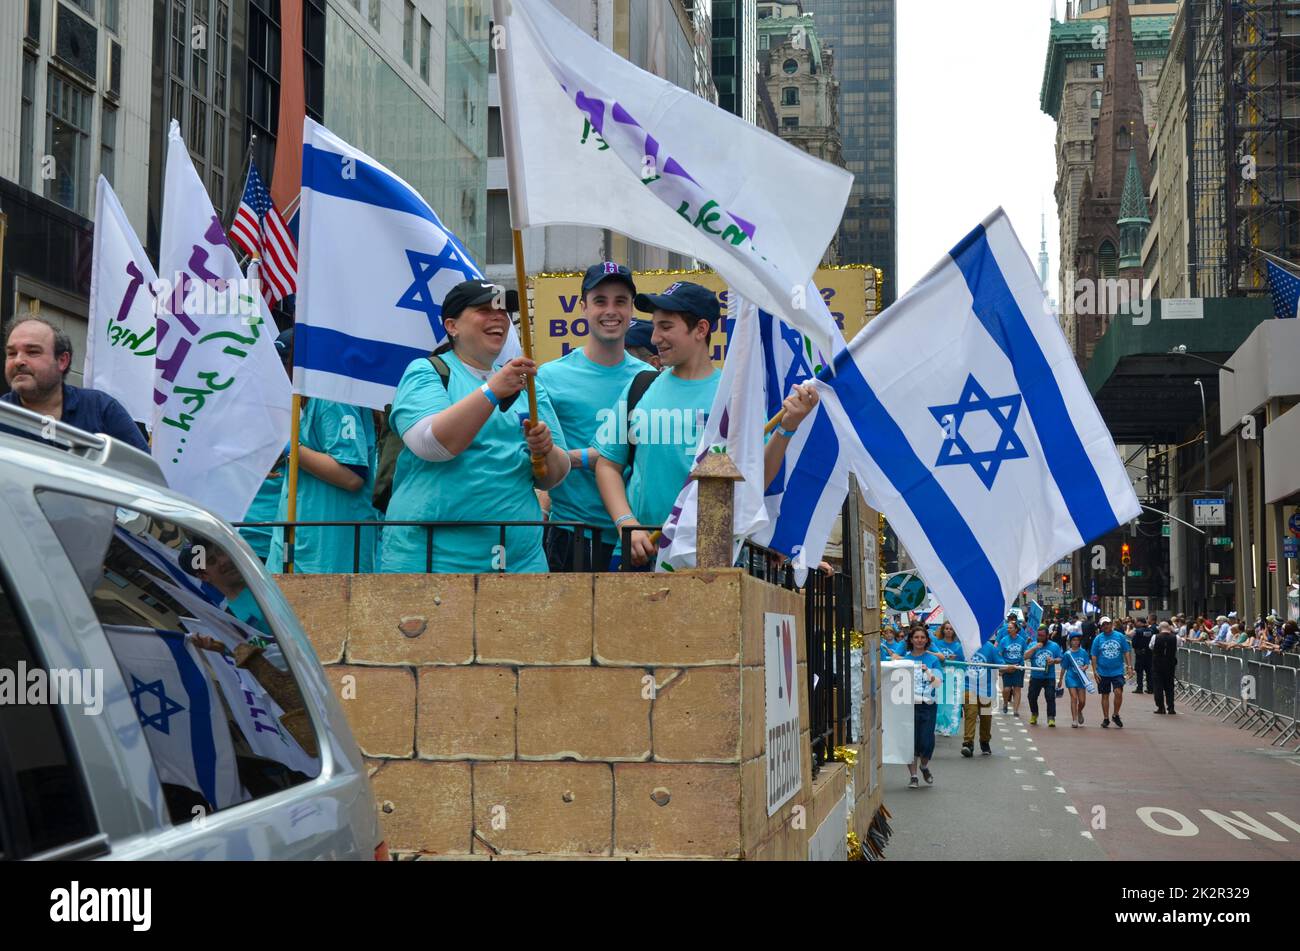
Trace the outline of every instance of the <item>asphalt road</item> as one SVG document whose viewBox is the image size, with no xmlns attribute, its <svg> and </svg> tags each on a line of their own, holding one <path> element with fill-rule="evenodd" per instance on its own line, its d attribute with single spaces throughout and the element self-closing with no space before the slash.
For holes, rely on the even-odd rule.
<svg viewBox="0 0 1300 951">
<path fill-rule="evenodd" d="M 1028 725 L 1028 705 L 1021 706 L 1023 719 L 994 714 L 993 757 L 961 758 L 959 737 L 938 737 L 932 766 L 936 785 L 908 791 L 905 766 L 885 766 L 885 803 L 894 816 L 894 835 L 886 854 L 890 860 L 1093 860 L 1100 859 L 1195 860 L 1199 859 L 1300 860 L 1300 757 L 1187 708 L 1174 717 L 1155 715 L 1150 695 L 1127 691 L 1123 708 L 1124 729 L 1102 729 L 1099 697 L 1088 697 L 1084 728 L 1071 729 L 1067 701 L 1062 699 L 1056 728 Z"/>
</svg>

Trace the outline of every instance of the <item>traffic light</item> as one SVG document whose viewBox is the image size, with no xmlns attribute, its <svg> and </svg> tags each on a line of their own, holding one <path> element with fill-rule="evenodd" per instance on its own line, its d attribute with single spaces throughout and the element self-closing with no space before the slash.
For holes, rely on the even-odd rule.
<svg viewBox="0 0 1300 951">
<path fill-rule="evenodd" d="M 1136 598 L 1132 600 L 1132 611 L 1137 612 L 1142 612 L 1145 608 L 1145 600 L 1140 598 Z"/>
<path fill-rule="evenodd" d="M 1062 588 L 1068 587 L 1070 580 L 1070 574 L 1063 574 L 1060 576 Z"/>
<path fill-rule="evenodd" d="M 1125 568 L 1131 564 L 1131 556 L 1130 545 L 1126 542 L 1121 544 L 1121 563 Z"/>
</svg>

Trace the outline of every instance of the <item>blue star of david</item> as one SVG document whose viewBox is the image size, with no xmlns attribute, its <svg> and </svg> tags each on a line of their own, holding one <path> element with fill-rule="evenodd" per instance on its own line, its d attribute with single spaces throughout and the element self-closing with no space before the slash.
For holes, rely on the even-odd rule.
<svg viewBox="0 0 1300 951">
<path fill-rule="evenodd" d="M 146 727 L 151 726 L 165 734 L 169 734 L 169 718 L 183 711 L 184 707 L 166 695 L 161 680 L 145 683 L 132 675 L 133 688 L 129 695 L 134 704 L 142 725 Z M 155 713 L 146 715 L 140 699 L 145 693 L 158 697 L 159 709 Z"/>
<path fill-rule="evenodd" d="M 462 254 L 453 241 L 448 240 L 441 252 L 433 255 L 407 248 L 406 253 L 413 275 L 413 282 L 406 290 L 395 306 L 424 313 L 429 321 L 437 339 L 442 339 L 443 333 L 441 300 L 435 300 L 429 286 L 431 282 L 441 271 L 450 270 L 460 273 L 462 280 L 472 280 L 480 277 L 468 259 Z"/>
<path fill-rule="evenodd" d="M 957 403 L 930 407 L 931 415 L 952 434 L 943 443 L 936 466 L 970 465 L 986 487 L 991 490 L 1002 462 L 1029 457 L 1022 441 L 1014 430 L 1023 398 L 1018 394 L 995 398 L 991 397 L 975 379 L 972 373 L 968 377 Z M 962 423 L 967 413 L 987 412 L 998 424 L 1000 432 L 994 448 L 978 452 L 972 449 L 960 432 Z M 946 419 L 952 418 L 951 429 L 946 426 Z"/>
</svg>

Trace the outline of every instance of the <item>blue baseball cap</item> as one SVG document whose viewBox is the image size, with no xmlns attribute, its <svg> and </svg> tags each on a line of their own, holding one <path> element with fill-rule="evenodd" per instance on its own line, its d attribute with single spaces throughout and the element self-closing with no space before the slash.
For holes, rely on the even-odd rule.
<svg viewBox="0 0 1300 951">
<path fill-rule="evenodd" d="M 638 294 L 635 299 L 636 310 L 649 313 L 658 310 L 688 314 L 708 321 L 711 329 L 715 330 L 720 319 L 720 306 L 715 293 L 707 288 L 691 282 L 678 282 L 668 286 L 662 294 Z"/>
<path fill-rule="evenodd" d="M 603 262 L 589 267 L 585 273 L 582 284 L 582 293 L 586 294 L 605 281 L 612 280 L 624 283 L 635 297 L 637 291 L 631 270 L 624 265 L 613 262 Z"/>
<path fill-rule="evenodd" d="M 651 322 L 637 319 L 633 319 L 629 324 L 629 329 L 624 342 L 625 348 L 643 347 L 654 354 L 659 353 L 652 340 L 654 326 Z"/>
</svg>

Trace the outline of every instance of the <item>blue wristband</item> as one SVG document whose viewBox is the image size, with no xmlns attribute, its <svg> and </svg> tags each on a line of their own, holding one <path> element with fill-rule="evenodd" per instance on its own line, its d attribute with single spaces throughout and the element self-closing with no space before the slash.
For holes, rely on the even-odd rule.
<svg viewBox="0 0 1300 951">
<path fill-rule="evenodd" d="M 500 401 L 488 383 L 484 382 L 479 389 L 485 396 L 493 407 L 499 406 Z"/>
<path fill-rule="evenodd" d="M 582 468 L 590 470 L 591 466 L 589 455 L 589 448 L 583 447 L 581 451 Z"/>
<path fill-rule="evenodd" d="M 782 436 L 788 439 L 792 439 L 795 434 L 795 430 L 787 430 L 779 425 L 774 430 L 775 434 Z"/>
</svg>

